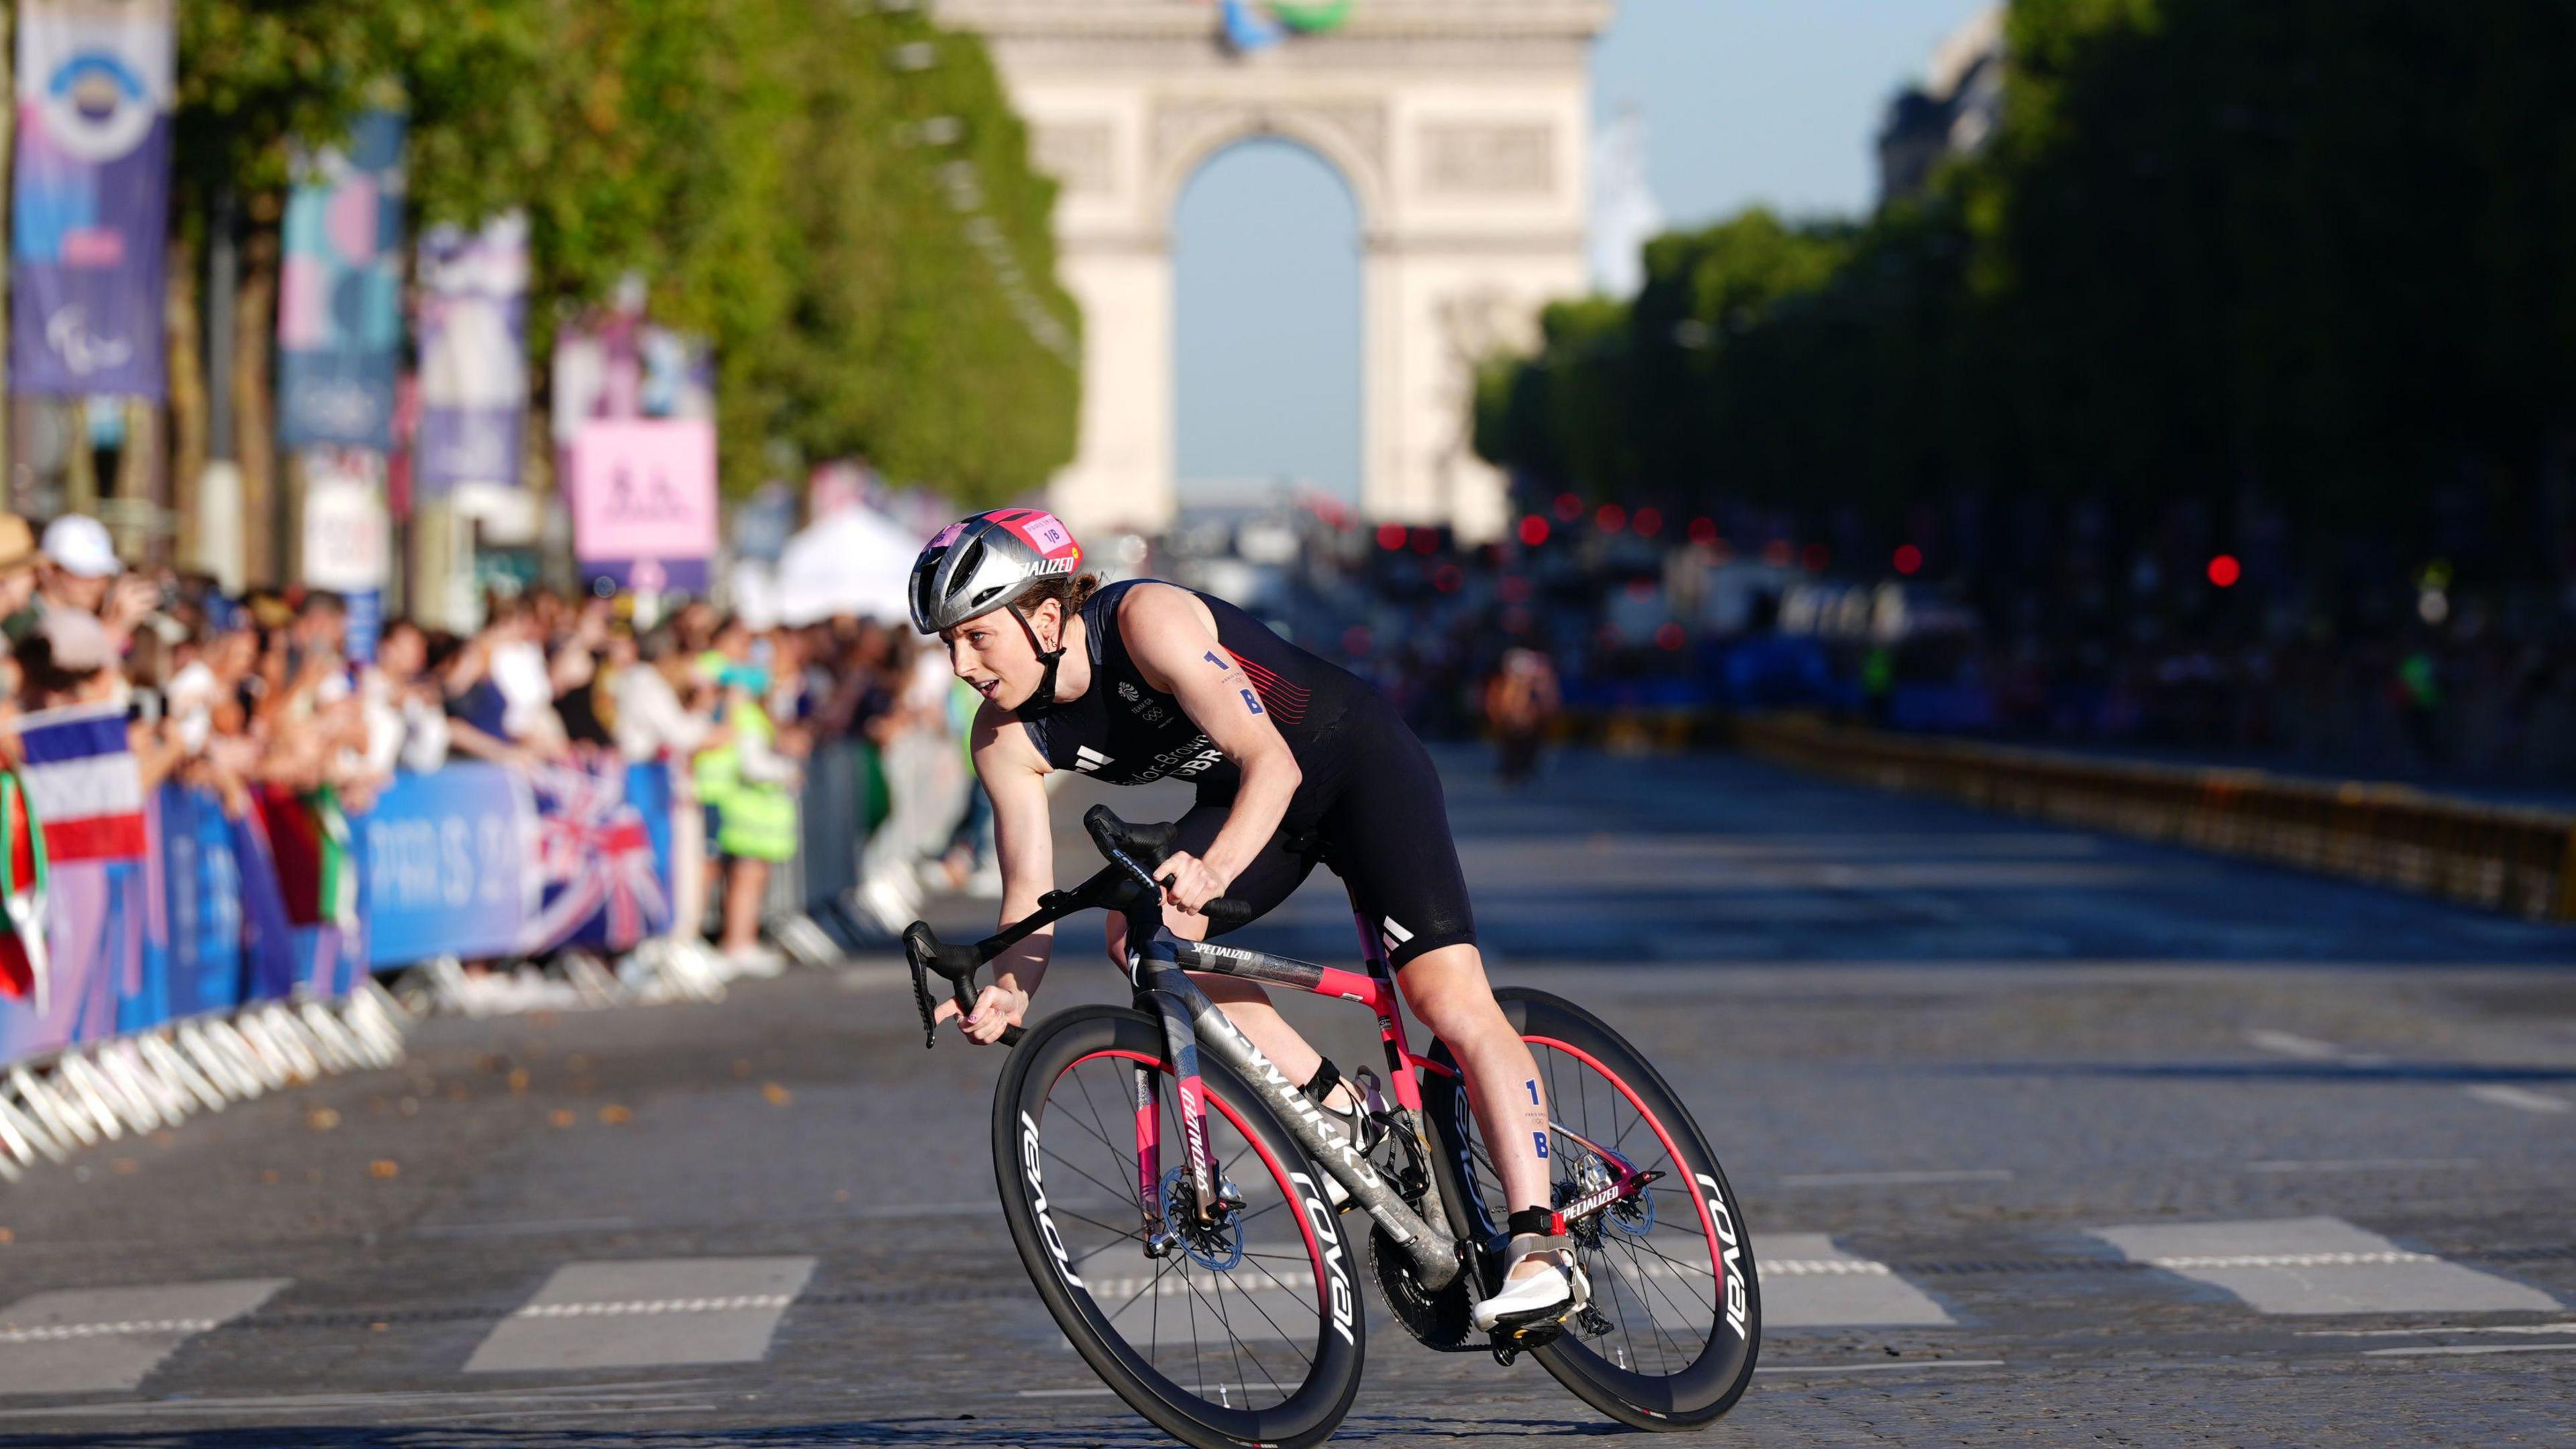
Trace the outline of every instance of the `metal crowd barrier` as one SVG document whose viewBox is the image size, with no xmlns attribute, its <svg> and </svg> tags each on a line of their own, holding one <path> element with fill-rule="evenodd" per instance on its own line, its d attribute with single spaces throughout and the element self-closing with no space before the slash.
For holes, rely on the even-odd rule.
<svg viewBox="0 0 2576 1449">
<path fill-rule="evenodd" d="M 2302 780 L 2259 771 L 2100 760 L 2041 750 L 1964 741 L 1902 737 L 1798 715 L 1738 717 L 1727 729 L 1734 744 L 1757 757 L 1886 790 L 1941 796 L 1984 808 L 2351 878 L 2530 918 L 2576 919 L 2576 815 L 2442 798 L 2400 785 Z"/>
</svg>

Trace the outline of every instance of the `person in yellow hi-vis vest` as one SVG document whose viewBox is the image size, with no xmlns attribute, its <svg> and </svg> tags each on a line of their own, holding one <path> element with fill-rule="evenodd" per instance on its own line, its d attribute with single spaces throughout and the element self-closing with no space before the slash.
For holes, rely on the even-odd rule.
<svg viewBox="0 0 2576 1449">
<path fill-rule="evenodd" d="M 719 633 L 717 674 L 724 692 L 719 721 L 731 728 L 728 742 L 697 755 L 693 772 L 699 796 L 713 814 L 714 839 L 723 867 L 723 923 L 719 946 L 730 964 L 741 974 L 774 975 L 783 967 L 783 958 L 760 942 L 761 905 L 772 865 L 792 859 L 800 843 L 797 795 L 801 772 L 798 762 L 779 747 L 778 731 L 762 702 L 768 686 L 768 668 L 752 659 L 750 631 L 735 621 Z"/>
</svg>

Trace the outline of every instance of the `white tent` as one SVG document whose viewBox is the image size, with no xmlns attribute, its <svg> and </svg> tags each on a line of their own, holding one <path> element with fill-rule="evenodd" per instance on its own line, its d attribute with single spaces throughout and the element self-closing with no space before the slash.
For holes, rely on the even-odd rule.
<svg viewBox="0 0 2576 1449">
<path fill-rule="evenodd" d="M 795 627 L 839 615 L 852 615 L 896 623 L 908 618 L 904 586 L 922 541 L 883 515 L 865 507 L 841 510 L 816 521 L 788 541 L 777 570 L 777 597 L 783 622 Z"/>
</svg>

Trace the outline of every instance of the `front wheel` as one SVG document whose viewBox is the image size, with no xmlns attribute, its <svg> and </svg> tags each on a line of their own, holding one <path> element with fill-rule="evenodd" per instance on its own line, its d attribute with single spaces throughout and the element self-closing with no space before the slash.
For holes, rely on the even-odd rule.
<svg viewBox="0 0 2576 1449">
<path fill-rule="evenodd" d="M 1135 1010 L 1097 1006 L 1073 1009 L 1044 1021 L 1014 1050 L 998 1083 L 992 1126 L 995 1170 L 1010 1232 L 1038 1293 L 1074 1348 L 1118 1396 L 1154 1424 L 1199 1449 L 1312 1445 L 1329 1436 L 1347 1413 L 1360 1381 L 1365 1330 L 1354 1278 L 1354 1252 L 1313 1168 L 1261 1097 L 1222 1063 L 1200 1057 L 1209 1151 L 1240 1203 L 1213 1223 L 1199 1223 L 1190 1207 L 1184 1129 L 1159 1023 Z M 1159 1142 L 1156 1181 L 1176 1207 L 1156 1223 L 1174 1242 L 1159 1256 L 1147 1256 L 1142 1141 Z M 1140 1100 L 1139 1073 L 1155 1089 Z"/>
<path fill-rule="evenodd" d="M 1758 1350 L 1761 1309 L 1752 1246 L 1736 1200 L 1706 1139 L 1664 1080 L 1622 1036 L 1578 1005 L 1534 989 L 1504 988 L 1496 1000 L 1533 1053 L 1548 1099 L 1554 1205 L 1560 1209 L 1620 1177 L 1611 1155 L 1658 1177 L 1632 1197 L 1567 1223 L 1592 1290 L 1592 1306 L 1533 1356 L 1575 1395 L 1621 1422 L 1645 1430 L 1678 1430 L 1706 1426 L 1733 1406 L 1751 1379 Z M 1502 1189 L 1446 1047 L 1436 1045 L 1424 1085 L 1426 1111 L 1444 1139 L 1444 1187 L 1488 1252 L 1479 1255 L 1487 1292 L 1499 1286 L 1505 1210 Z"/>
</svg>

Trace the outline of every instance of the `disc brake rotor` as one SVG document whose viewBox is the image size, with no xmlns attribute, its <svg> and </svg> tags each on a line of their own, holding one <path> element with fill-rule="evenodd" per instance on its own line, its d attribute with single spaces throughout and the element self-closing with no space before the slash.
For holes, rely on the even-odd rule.
<svg viewBox="0 0 2576 1449">
<path fill-rule="evenodd" d="M 1239 1213 L 1230 1207 L 1212 1223 L 1197 1222 L 1194 1193 L 1185 1188 L 1185 1169 L 1167 1169 L 1160 1184 L 1166 1229 L 1192 1260 L 1215 1271 L 1230 1271 L 1240 1266 L 1244 1257 L 1244 1239 Z M 1221 1187 L 1221 1195 L 1231 1199 L 1235 1194 Z"/>
</svg>

